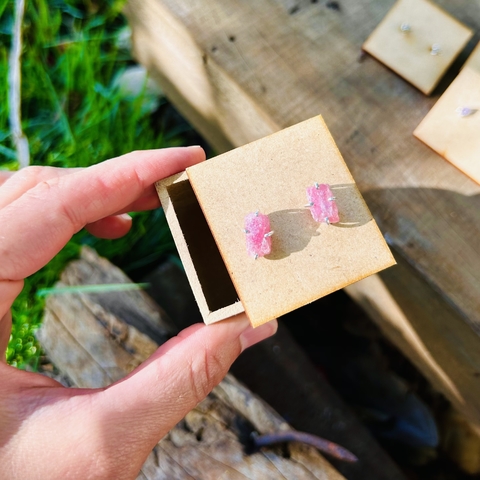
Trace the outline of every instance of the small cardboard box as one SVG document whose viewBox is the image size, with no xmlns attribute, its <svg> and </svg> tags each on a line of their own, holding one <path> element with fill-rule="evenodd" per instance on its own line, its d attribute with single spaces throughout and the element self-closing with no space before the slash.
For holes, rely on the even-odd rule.
<svg viewBox="0 0 480 480">
<path fill-rule="evenodd" d="M 306 121 L 192 167 L 181 173 L 157 183 L 157 190 L 187 274 L 205 322 L 212 323 L 229 317 L 245 310 L 252 324 L 257 326 L 394 264 L 394 260 L 322 118 L 315 117 Z M 244 230 L 244 216 L 256 211 L 268 215 L 273 232 L 271 254 L 255 260 L 247 255 Z M 341 221 L 336 224 L 315 223 L 307 207 L 306 188 L 316 183 L 329 183 L 336 198 Z"/>
<path fill-rule="evenodd" d="M 469 67 L 465 67 L 447 89 L 415 130 L 413 135 L 423 142 L 458 168 L 475 181 L 480 184 L 480 72 Z"/>
<path fill-rule="evenodd" d="M 398 0 L 386 16 L 372 33 L 363 45 L 363 49 L 369 53 L 415 86 L 427 96 L 432 92 L 449 67 L 464 48 L 473 35 L 473 31 L 464 25 L 438 6 L 428 0 Z"/>
</svg>

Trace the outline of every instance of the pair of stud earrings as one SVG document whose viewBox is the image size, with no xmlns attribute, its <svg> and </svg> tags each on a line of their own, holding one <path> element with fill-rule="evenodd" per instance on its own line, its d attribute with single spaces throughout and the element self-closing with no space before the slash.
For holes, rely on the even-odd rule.
<svg viewBox="0 0 480 480">
<path fill-rule="evenodd" d="M 267 255 L 271 253 L 272 237 L 274 233 L 271 229 L 270 222 L 268 216 L 257 212 L 248 214 L 245 218 L 245 228 L 247 253 L 255 259 L 259 257 Z M 339 222 L 338 208 L 329 185 L 315 183 L 314 185 L 307 188 L 306 192 L 309 203 L 305 207 L 309 208 L 313 218 L 317 222 L 323 222 L 327 224 Z"/>
<path fill-rule="evenodd" d="M 436 43 L 435 43 L 431 45 L 430 49 L 430 53 L 432 56 L 436 56 L 440 55 L 442 51 L 441 46 L 440 44 Z M 411 25 L 407 22 L 404 22 L 400 24 L 399 28 L 400 32 L 401 32 L 406 35 L 411 33 L 412 29 Z"/>
</svg>

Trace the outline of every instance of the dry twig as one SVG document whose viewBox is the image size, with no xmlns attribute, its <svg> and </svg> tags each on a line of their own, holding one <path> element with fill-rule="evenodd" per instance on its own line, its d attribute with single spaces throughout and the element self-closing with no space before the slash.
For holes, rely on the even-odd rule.
<svg viewBox="0 0 480 480">
<path fill-rule="evenodd" d="M 349 462 L 357 462 L 358 459 L 355 455 L 345 448 L 337 444 L 314 435 L 302 432 L 294 431 L 282 431 L 274 433 L 259 436 L 257 435 L 252 435 L 253 444 L 255 448 L 259 448 L 285 442 L 298 442 L 310 445 L 316 448 L 320 451 L 329 455 L 337 459 Z"/>
<path fill-rule="evenodd" d="M 12 44 L 9 61 L 9 117 L 13 140 L 16 148 L 18 161 L 20 168 L 28 166 L 30 162 L 30 157 L 28 140 L 22 130 L 21 121 L 21 64 L 22 42 L 22 28 L 25 6 L 25 0 L 16 0 L 15 5 L 15 17 Z"/>
</svg>

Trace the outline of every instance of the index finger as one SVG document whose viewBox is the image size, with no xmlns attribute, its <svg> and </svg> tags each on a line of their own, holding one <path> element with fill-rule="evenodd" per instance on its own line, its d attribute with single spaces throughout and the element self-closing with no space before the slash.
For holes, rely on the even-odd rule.
<svg viewBox="0 0 480 480">
<path fill-rule="evenodd" d="M 154 182 L 183 170 L 187 167 L 205 160 L 205 155 L 201 147 L 188 147 L 134 152 L 93 166 L 71 174 L 40 183 L 16 200 L 0 210 L 0 223 L 2 230 L 0 237 L 0 280 L 18 280 L 32 274 L 44 265 L 65 245 L 72 235 L 80 230 L 87 224 L 116 213 L 132 203 L 153 188 Z"/>
</svg>

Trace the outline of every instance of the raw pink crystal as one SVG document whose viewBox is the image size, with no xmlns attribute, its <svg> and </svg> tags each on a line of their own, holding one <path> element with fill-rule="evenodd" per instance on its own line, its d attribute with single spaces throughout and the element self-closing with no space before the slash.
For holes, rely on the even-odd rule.
<svg viewBox="0 0 480 480">
<path fill-rule="evenodd" d="M 269 217 L 258 212 L 249 214 L 245 218 L 245 223 L 246 245 L 248 254 L 256 259 L 256 258 L 267 255 L 271 252 L 271 234 L 274 232 L 271 232 Z"/>
<path fill-rule="evenodd" d="M 309 202 L 309 206 L 313 219 L 318 222 L 335 223 L 339 222 L 338 209 L 332 192 L 328 184 L 315 184 L 315 185 L 307 188 L 307 195 Z"/>
</svg>

